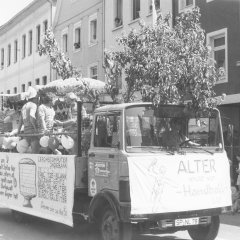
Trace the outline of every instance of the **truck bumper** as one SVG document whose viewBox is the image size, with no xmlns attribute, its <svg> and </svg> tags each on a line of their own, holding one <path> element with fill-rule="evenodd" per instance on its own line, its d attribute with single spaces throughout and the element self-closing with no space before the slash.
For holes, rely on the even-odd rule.
<svg viewBox="0 0 240 240">
<path fill-rule="evenodd" d="M 198 217 L 215 216 L 219 215 L 224 213 L 231 212 L 231 206 L 228 206 L 220 208 L 206 209 L 191 211 L 178 212 L 166 213 L 146 214 L 142 214 L 132 215 L 130 213 L 132 208 L 128 205 L 122 205 L 120 208 L 120 217 L 121 221 L 126 222 L 138 223 L 141 222 L 158 222 L 161 220 L 168 220 L 170 221 L 175 219 L 190 218 Z M 202 220 L 205 221 L 207 220 Z"/>
</svg>

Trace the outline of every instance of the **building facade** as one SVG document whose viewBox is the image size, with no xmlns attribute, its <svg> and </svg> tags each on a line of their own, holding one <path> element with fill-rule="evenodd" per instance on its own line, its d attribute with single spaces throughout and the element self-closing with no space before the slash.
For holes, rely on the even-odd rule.
<svg viewBox="0 0 240 240">
<path fill-rule="evenodd" d="M 120 36 L 122 32 L 126 32 L 133 28 L 137 28 L 140 18 L 144 20 L 147 24 L 152 24 L 152 0 L 113 0 L 109 1 L 105 0 L 83 0 L 79 1 L 75 0 L 58 0 L 57 7 L 54 23 L 53 24 L 54 34 L 62 50 L 71 60 L 74 66 L 82 71 L 83 76 L 105 81 L 105 75 L 103 67 L 104 53 L 105 49 L 117 49 L 116 37 Z M 172 1 L 166 0 L 155 0 L 155 4 L 157 11 L 161 10 L 165 13 L 169 12 L 172 13 Z M 54 72 L 53 78 L 58 78 Z"/>
<path fill-rule="evenodd" d="M 104 23 L 105 35 L 104 33 L 105 39 L 104 38 L 105 45 L 105 49 L 110 50 L 118 50 L 120 46 L 118 44 L 116 40 L 119 37 L 124 33 L 128 33 L 131 29 L 135 29 L 139 28 L 139 19 L 143 20 L 147 25 L 152 25 L 153 23 L 152 0 L 114 0 L 112 1 L 105 1 L 104 6 Z M 160 12 L 164 15 L 169 13 L 172 14 L 172 1 L 166 0 L 154 0 L 156 11 L 158 15 Z M 124 89 L 125 82 L 124 79 L 125 77 L 123 72 L 122 79 L 119 79 L 119 87 Z"/>
<path fill-rule="evenodd" d="M 44 31 L 52 24 L 52 14 L 53 6 L 51 2 L 46 0 L 34 0 L 34 1 L 3 25 L 0 28 L 0 59 L 1 63 L 0 70 L 0 77 L 1 93 L 18 93 L 26 91 L 28 87 L 41 84 L 46 84 L 51 80 L 49 59 L 45 56 L 39 56 L 38 51 L 38 46 L 41 42 Z"/>
<path fill-rule="evenodd" d="M 105 1 L 104 8 L 105 16 L 104 20 L 105 30 L 105 47 L 109 49 L 116 49 L 120 46 L 117 45 L 116 38 L 120 36 L 124 32 L 128 32 L 131 28 L 136 29 L 139 25 L 138 23 L 140 18 L 147 24 L 153 24 L 152 7 L 152 0 L 113 0 L 111 1 Z M 155 4 L 155 8 L 158 13 L 161 11 L 164 15 L 168 13 L 172 14 L 172 1 L 166 0 L 154 0 Z"/>
<path fill-rule="evenodd" d="M 70 59 L 74 67 L 81 70 L 83 77 L 91 77 L 89 78 L 104 80 L 104 74 L 102 66 L 104 45 L 103 38 L 104 31 L 103 30 L 103 4 L 102 0 L 83 0 L 79 1 L 75 0 L 58 0 L 56 8 L 56 13 L 53 25 L 53 29 L 55 37 L 61 49 Z M 58 77 L 55 72 L 52 78 L 57 79 Z"/>
</svg>

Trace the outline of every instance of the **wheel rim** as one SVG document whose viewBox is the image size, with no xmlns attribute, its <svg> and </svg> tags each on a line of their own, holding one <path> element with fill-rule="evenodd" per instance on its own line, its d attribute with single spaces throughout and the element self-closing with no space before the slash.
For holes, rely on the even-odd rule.
<svg viewBox="0 0 240 240">
<path fill-rule="evenodd" d="M 109 214 L 110 215 L 107 215 L 103 222 L 102 226 L 102 230 L 103 238 L 105 240 L 119 240 L 119 224 L 117 220 L 114 216 Z"/>
</svg>

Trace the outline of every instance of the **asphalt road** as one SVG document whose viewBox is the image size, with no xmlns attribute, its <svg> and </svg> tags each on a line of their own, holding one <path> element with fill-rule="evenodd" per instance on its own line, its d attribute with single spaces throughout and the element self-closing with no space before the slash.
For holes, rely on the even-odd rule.
<svg viewBox="0 0 240 240">
<path fill-rule="evenodd" d="M 10 210 L 4 208 L 0 208 L 0 240 L 44 240 L 42 239 L 51 240 L 99 240 L 99 236 L 95 226 L 87 224 L 80 224 L 81 228 L 73 228 L 57 223 L 33 217 L 34 218 L 29 218 L 27 222 L 23 223 L 17 223 L 13 218 L 11 214 Z M 134 235 L 133 240 L 190 240 L 189 234 L 185 231 L 181 231 L 174 234 L 152 235 Z M 216 240 L 240 240 L 240 227 L 232 225 L 226 224 L 221 224 L 219 234 Z M 240 213 L 238 216 L 234 216 L 236 221 L 240 223 Z M 227 222 L 231 216 L 228 216 L 228 218 L 224 218 L 223 221 Z"/>
</svg>

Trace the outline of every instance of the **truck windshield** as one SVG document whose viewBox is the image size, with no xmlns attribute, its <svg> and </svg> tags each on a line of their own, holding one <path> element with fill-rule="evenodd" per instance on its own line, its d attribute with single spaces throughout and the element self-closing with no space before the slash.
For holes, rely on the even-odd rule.
<svg viewBox="0 0 240 240">
<path fill-rule="evenodd" d="M 125 114 L 125 132 L 126 152 L 133 152 L 144 151 L 149 149 L 157 151 L 168 150 L 178 150 L 183 148 L 194 149 L 210 149 L 213 151 L 222 149 L 223 145 L 219 113 L 216 109 L 209 113 L 203 114 L 200 118 L 196 119 L 193 114 L 185 110 L 184 107 L 178 106 L 168 105 L 156 108 L 151 105 L 140 105 L 140 106 L 127 107 Z"/>
</svg>

